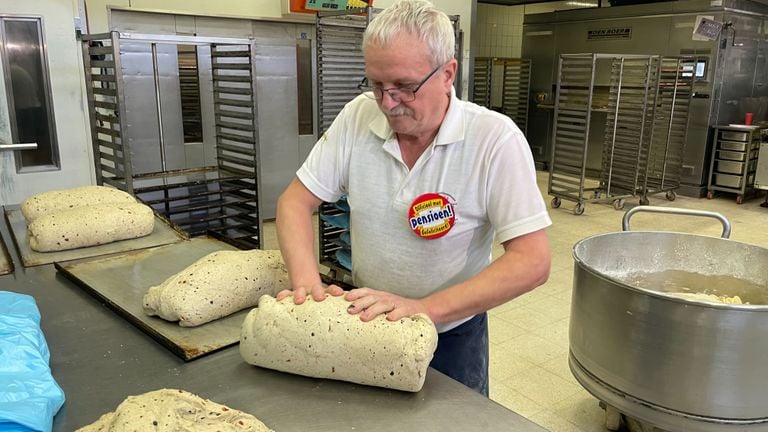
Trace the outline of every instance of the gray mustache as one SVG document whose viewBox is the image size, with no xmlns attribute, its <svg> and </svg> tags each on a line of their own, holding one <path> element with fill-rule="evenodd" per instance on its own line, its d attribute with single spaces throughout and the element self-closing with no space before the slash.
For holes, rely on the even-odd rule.
<svg viewBox="0 0 768 432">
<path fill-rule="evenodd" d="M 403 107 L 398 107 L 391 110 L 385 111 L 384 110 L 384 114 L 388 116 L 410 116 L 414 113 L 410 109 Z"/>
</svg>

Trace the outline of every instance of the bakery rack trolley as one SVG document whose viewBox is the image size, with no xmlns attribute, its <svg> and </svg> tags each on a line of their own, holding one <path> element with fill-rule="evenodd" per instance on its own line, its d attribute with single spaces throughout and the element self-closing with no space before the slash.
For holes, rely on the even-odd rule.
<svg viewBox="0 0 768 432">
<path fill-rule="evenodd" d="M 362 9 L 352 9 L 336 12 L 321 12 L 316 15 L 317 65 L 318 136 L 322 136 L 345 105 L 361 93 L 357 86 L 365 75 L 362 48 L 363 33 L 373 15 L 374 10 L 369 7 Z M 344 275 L 351 275 L 351 246 L 349 238 L 349 212 L 345 198 L 336 203 L 322 202 L 318 212 L 319 263 L 329 268 L 334 279 L 342 279 Z"/>
<path fill-rule="evenodd" d="M 209 233 L 246 249 L 262 247 L 262 221 L 259 203 L 260 178 L 258 129 L 254 61 L 255 44 L 252 39 L 225 38 L 109 32 L 111 33 L 82 35 L 85 79 L 96 168 L 97 183 L 110 185 L 133 194 L 192 235 Z M 161 96 L 161 75 L 158 65 L 158 51 L 182 46 L 203 47 L 210 52 L 210 74 L 213 83 L 211 96 L 215 135 L 215 162 L 181 169 L 169 169 L 166 162 L 168 146 L 180 144 L 166 141 Z M 136 172 L 130 140 L 127 134 L 128 120 L 125 96 L 132 90 L 124 78 L 126 62 L 130 68 L 131 55 L 136 55 L 137 45 L 143 53 L 151 52 L 157 134 L 157 154 L 162 169 L 155 172 Z M 182 94 L 187 90 L 189 71 L 178 71 Z M 121 44 L 127 41 L 130 48 L 124 49 Z"/>
<path fill-rule="evenodd" d="M 599 191 L 597 185 L 587 188 L 586 179 L 587 152 L 589 144 L 589 132 L 592 110 L 592 99 L 595 80 L 595 68 L 596 56 L 592 54 L 561 55 L 558 62 L 558 75 L 554 114 L 554 129 L 548 185 L 548 193 L 554 197 L 551 202 L 552 208 L 559 208 L 563 199 L 577 202 L 572 212 L 577 215 L 583 214 L 585 207 L 585 193 Z"/>
<path fill-rule="evenodd" d="M 667 200 L 674 201 L 676 197 L 675 189 L 680 186 L 683 152 L 686 137 L 690 103 L 693 93 L 693 78 L 696 62 L 695 57 L 662 57 L 658 63 L 657 80 L 658 81 L 653 111 L 653 124 L 647 157 L 643 160 L 644 170 L 640 202 L 641 206 L 649 204 L 648 194 L 664 193 Z"/>
<path fill-rule="evenodd" d="M 647 103 L 648 73 L 652 56 L 587 53 L 589 54 L 562 54 L 559 59 L 557 89 L 555 103 L 553 140 L 548 185 L 548 193 L 553 196 L 551 203 L 552 208 L 559 208 L 563 199 L 576 202 L 572 212 L 577 215 L 583 214 L 587 202 L 613 202 L 614 208 L 622 209 L 626 197 L 634 193 L 638 179 L 637 162 L 640 152 L 641 133 L 645 130 Z M 587 161 L 592 113 L 597 110 L 608 112 L 600 174 L 597 179 L 587 178 Z M 610 89 L 607 108 L 593 107 L 597 69 L 604 69 L 607 62 L 610 66 Z"/>
<path fill-rule="evenodd" d="M 600 181 L 600 188 L 595 194 L 595 200 L 600 200 L 604 193 L 606 199 L 613 202 L 613 207 L 618 210 L 624 207 L 625 199 L 634 195 L 642 188 L 643 176 L 642 168 L 645 160 L 653 122 L 652 110 L 655 87 L 658 57 L 639 55 L 624 55 L 611 58 L 610 75 L 610 88 L 608 97 L 606 125 L 603 146 Z"/>
<path fill-rule="evenodd" d="M 511 118 L 524 134 L 527 134 L 531 71 L 532 61 L 529 59 L 497 57 L 477 57 L 475 61 L 473 73 L 474 81 L 473 101 L 487 108 L 497 110 Z"/>
</svg>

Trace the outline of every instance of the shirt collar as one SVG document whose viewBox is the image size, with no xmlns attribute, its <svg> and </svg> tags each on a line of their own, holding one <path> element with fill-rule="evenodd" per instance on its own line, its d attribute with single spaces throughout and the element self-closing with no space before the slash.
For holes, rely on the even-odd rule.
<svg viewBox="0 0 768 432">
<path fill-rule="evenodd" d="M 451 86 L 451 98 L 448 110 L 444 118 L 434 142 L 437 145 L 443 145 L 461 141 L 465 138 L 465 128 L 464 113 L 460 106 L 462 101 L 457 98 L 455 88 Z M 389 125 L 385 115 L 379 111 L 379 113 L 369 125 L 370 130 L 377 136 L 385 141 L 394 137 L 394 132 Z"/>
</svg>

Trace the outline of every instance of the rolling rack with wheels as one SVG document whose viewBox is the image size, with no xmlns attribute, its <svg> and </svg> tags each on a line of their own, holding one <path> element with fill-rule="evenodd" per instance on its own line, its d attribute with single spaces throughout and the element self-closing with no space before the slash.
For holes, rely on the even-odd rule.
<svg viewBox="0 0 768 432">
<path fill-rule="evenodd" d="M 679 187 L 682 154 L 692 81 L 685 73 L 695 59 L 687 57 L 662 57 L 653 55 L 561 54 L 558 75 L 558 87 L 555 104 L 554 128 L 548 193 L 553 196 L 551 206 L 558 209 L 564 199 L 576 202 L 573 212 L 577 215 L 583 214 L 587 202 L 611 203 L 616 210 L 623 210 L 627 197 L 640 196 L 640 205 L 649 205 L 648 194 L 665 192 L 668 201 L 677 198 L 673 190 Z M 607 112 L 600 169 L 597 178 L 587 178 L 587 158 L 593 112 Z M 609 69 L 610 83 L 604 107 L 596 106 L 594 99 L 596 75 L 602 75 L 607 63 Z"/>
<path fill-rule="evenodd" d="M 576 202 L 572 212 L 577 215 L 583 215 L 587 202 L 610 202 L 616 210 L 623 209 L 626 198 L 634 195 L 638 187 L 640 176 L 638 163 L 641 153 L 641 145 L 647 125 L 648 94 L 654 57 L 645 55 L 566 54 L 559 56 L 558 83 L 555 104 L 553 143 L 548 191 L 553 197 L 551 207 L 559 208 L 563 199 Z M 607 112 L 600 176 L 596 179 L 587 179 L 587 161 L 592 113 L 597 111 Z M 610 68 L 610 90 L 608 94 L 607 107 L 594 107 L 595 78 L 599 68 L 605 68 L 607 63 Z"/>
<path fill-rule="evenodd" d="M 675 189 L 679 188 L 682 169 L 683 148 L 686 141 L 690 102 L 693 94 L 693 75 L 691 71 L 695 70 L 696 59 L 692 57 L 662 57 L 658 65 L 658 83 L 653 111 L 653 121 L 647 159 L 644 163 L 644 179 L 640 194 L 640 205 L 649 205 L 648 195 L 664 192 L 667 201 L 674 201 L 676 197 Z"/>
<path fill-rule="evenodd" d="M 736 193 L 736 203 L 741 204 L 746 196 L 756 193 L 754 186 L 762 135 L 768 130 L 757 126 L 737 125 L 722 125 L 714 127 L 714 147 L 710 162 L 710 174 L 708 184 L 707 198 L 712 199 L 716 191 Z"/>
</svg>

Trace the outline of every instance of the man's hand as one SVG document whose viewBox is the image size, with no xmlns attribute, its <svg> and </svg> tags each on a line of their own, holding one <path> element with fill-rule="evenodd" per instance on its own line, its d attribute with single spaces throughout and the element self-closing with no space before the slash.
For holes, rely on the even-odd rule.
<svg viewBox="0 0 768 432">
<path fill-rule="evenodd" d="M 301 286 L 297 287 L 293 290 L 284 290 L 279 292 L 276 296 L 276 300 L 279 301 L 291 295 L 293 295 L 294 304 L 303 304 L 307 295 L 310 294 L 315 301 L 321 301 L 325 299 L 326 293 L 335 296 L 339 296 L 343 294 L 343 289 L 336 285 L 330 285 L 326 287 L 320 284 L 309 286 Z"/>
<path fill-rule="evenodd" d="M 388 292 L 376 290 L 369 288 L 360 288 L 349 291 L 344 298 L 352 303 L 347 311 L 352 314 L 359 314 L 362 321 L 369 321 L 381 314 L 386 314 L 388 321 L 394 321 L 420 313 L 427 313 L 426 309 L 420 300 L 405 298 Z"/>
</svg>

